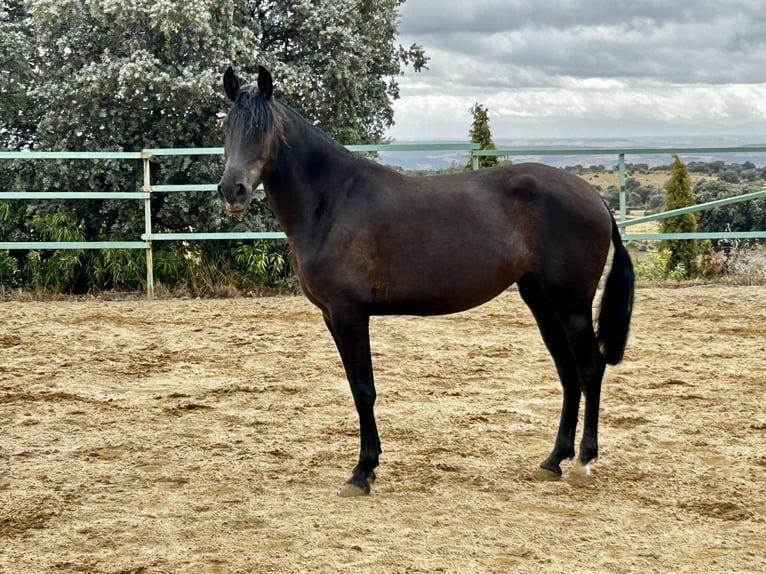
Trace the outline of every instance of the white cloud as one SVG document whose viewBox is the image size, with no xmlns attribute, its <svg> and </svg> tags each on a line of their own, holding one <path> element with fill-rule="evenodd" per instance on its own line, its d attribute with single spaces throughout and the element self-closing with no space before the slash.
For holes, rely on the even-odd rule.
<svg viewBox="0 0 766 574">
<path fill-rule="evenodd" d="M 766 12 L 758 3 L 744 0 L 693 0 L 678 7 L 659 0 L 571 0 L 552 3 L 533 3 L 521 0 L 425 1 L 410 0 L 403 5 L 400 30 L 403 44 L 421 43 L 430 57 L 429 69 L 420 75 L 410 72 L 400 80 L 401 99 L 394 103 L 396 124 L 389 134 L 398 139 L 465 139 L 471 122 L 469 107 L 477 101 L 489 107 L 492 130 L 496 137 L 518 131 L 520 123 L 531 137 L 567 137 L 573 128 L 608 137 L 615 128 L 650 133 L 652 129 L 687 134 L 696 130 L 730 132 L 743 126 L 766 125 Z"/>
<path fill-rule="evenodd" d="M 492 132 L 497 137 L 517 133 L 520 120 L 530 137 L 568 137 L 578 135 L 565 132 L 573 120 L 590 123 L 589 133 L 594 136 L 613 137 L 624 135 L 613 130 L 629 126 L 632 132 L 641 131 L 643 135 L 650 135 L 653 128 L 662 124 L 663 133 L 674 125 L 679 136 L 702 130 L 710 133 L 717 124 L 727 134 L 741 124 L 766 120 L 766 84 L 752 85 L 725 85 L 721 86 L 672 84 L 634 85 L 628 82 L 599 79 L 587 79 L 578 82 L 570 81 L 566 87 L 524 88 L 497 90 L 483 94 L 418 93 L 406 96 L 395 103 L 395 125 L 390 134 L 400 140 L 431 139 L 466 139 L 471 121 L 470 108 L 476 100 L 489 108 Z M 551 128 L 558 120 L 562 126 L 560 133 L 551 134 Z M 543 131 L 536 133 L 535 122 L 542 123 Z"/>
</svg>

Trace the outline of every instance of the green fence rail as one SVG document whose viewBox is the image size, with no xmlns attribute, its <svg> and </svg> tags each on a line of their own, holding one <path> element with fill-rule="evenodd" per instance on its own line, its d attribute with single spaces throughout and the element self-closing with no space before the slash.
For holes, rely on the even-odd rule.
<svg viewBox="0 0 766 574">
<path fill-rule="evenodd" d="M 286 238 L 283 232 L 162 233 L 153 231 L 151 212 L 151 195 L 158 193 L 197 192 L 215 192 L 217 185 L 208 183 L 175 185 L 152 184 L 150 160 L 164 156 L 223 155 L 223 148 L 161 148 L 145 149 L 138 152 L 60 152 L 28 151 L 14 152 L 0 151 L 0 160 L 53 160 L 70 159 L 87 160 L 112 159 L 143 162 L 143 180 L 140 191 L 130 192 L 87 191 L 53 192 L 38 191 L 0 192 L 0 200 L 28 200 L 51 199 L 77 200 L 102 199 L 137 200 L 144 203 L 144 232 L 134 241 L 61 242 L 43 241 L 36 242 L 24 241 L 16 242 L 0 241 L 0 250 L 71 249 L 146 249 L 147 298 L 154 298 L 154 277 L 152 251 L 152 241 L 245 240 L 273 240 Z M 694 212 L 766 196 L 766 189 L 760 191 L 634 219 L 628 220 L 625 199 L 625 155 L 716 154 L 766 152 L 766 146 L 661 148 L 566 148 L 550 149 L 528 148 L 490 150 L 480 150 L 476 143 L 451 143 L 447 144 L 412 144 L 356 145 L 345 146 L 351 151 L 361 153 L 401 151 L 405 152 L 456 151 L 466 152 L 472 159 L 473 168 L 478 169 L 479 156 L 513 157 L 524 156 L 618 156 L 620 198 L 619 225 L 626 240 L 766 238 L 766 231 L 737 232 L 729 231 L 707 233 L 627 234 L 627 227 L 684 213 Z"/>
</svg>

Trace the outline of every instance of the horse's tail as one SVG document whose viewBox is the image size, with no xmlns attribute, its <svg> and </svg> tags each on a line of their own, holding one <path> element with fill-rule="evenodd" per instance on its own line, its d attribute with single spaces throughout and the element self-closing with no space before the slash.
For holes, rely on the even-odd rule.
<svg viewBox="0 0 766 574">
<path fill-rule="evenodd" d="M 597 328 L 597 339 L 601 352 L 607 363 L 613 365 L 617 364 L 622 360 L 628 336 L 634 297 L 634 272 L 632 263 L 629 255 L 623 244 L 620 232 L 614 218 L 612 218 L 612 240 L 614 247 L 612 266 L 607 278 L 598 313 Z"/>
</svg>

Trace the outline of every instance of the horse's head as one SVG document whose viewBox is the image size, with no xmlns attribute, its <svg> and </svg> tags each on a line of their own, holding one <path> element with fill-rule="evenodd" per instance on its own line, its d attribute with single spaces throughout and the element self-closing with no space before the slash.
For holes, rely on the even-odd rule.
<svg viewBox="0 0 766 574">
<path fill-rule="evenodd" d="M 224 122 L 225 140 L 225 169 L 218 186 L 219 197 L 224 201 L 227 211 L 234 215 L 243 215 L 249 206 L 253 191 L 273 167 L 282 128 L 281 118 L 272 101 L 273 84 L 270 72 L 260 66 L 257 87 L 243 86 L 231 68 L 226 69 L 223 79 L 224 91 L 233 104 Z"/>
</svg>

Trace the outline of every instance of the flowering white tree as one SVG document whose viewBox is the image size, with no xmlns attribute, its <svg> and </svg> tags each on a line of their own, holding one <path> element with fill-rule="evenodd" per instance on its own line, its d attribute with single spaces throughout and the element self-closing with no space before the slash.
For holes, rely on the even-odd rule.
<svg viewBox="0 0 766 574">
<path fill-rule="evenodd" d="M 4 148 L 14 143 L 49 149 L 129 149 L 214 144 L 220 140 L 214 115 L 225 107 L 219 89 L 221 73 L 231 63 L 244 78 L 255 77 L 258 63 L 271 67 L 282 98 L 344 143 L 378 142 L 392 121 L 392 99 L 398 96 L 396 77 L 409 62 L 418 70 L 426 63 L 422 47 L 404 49 L 395 45 L 398 11 L 403 0 L 256 0 L 1 0 L 3 63 L 0 92 L 5 96 L 0 104 Z"/>
<path fill-rule="evenodd" d="M 427 59 L 419 45 L 406 49 L 395 45 L 399 0 L 0 0 L 0 44 L 3 63 L 0 83 L 0 146 L 6 149 L 81 150 L 135 150 L 154 147 L 207 147 L 221 145 L 222 137 L 217 117 L 228 105 L 220 89 L 222 72 L 231 63 L 243 78 L 256 78 L 258 63 L 271 67 L 279 96 L 344 144 L 378 142 L 392 122 L 392 99 L 398 96 L 396 77 L 410 63 L 419 71 Z M 120 166 L 101 166 L 96 173 L 83 174 L 83 163 L 56 165 L 56 174 L 43 182 L 46 189 L 74 189 L 87 177 L 90 185 L 129 188 L 140 179 Z M 165 160 L 156 173 L 169 183 L 212 181 L 218 168 L 213 161 Z M 196 211 L 189 196 L 158 200 L 157 210 L 179 201 L 184 210 Z M 179 211 L 157 219 L 173 229 L 188 225 Z"/>
<path fill-rule="evenodd" d="M 0 149 L 135 151 L 155 147 L 213 147 L 223 145 L 219 117 L 229 107 L 220 87 L 223 71 L 231 64 L 243 79 L 255 80 L 259 63 L 271 69 L 277 85 L 276 95 L 344 144 L 379 142 L 392 122 L 392 100 L 398 96 L 397 77 L 408 65 L 419 71 L 427 60 L 421 46 L 400 47 L 396 42 L 399 9 L 404 0 L 0 0 Z M 88 162 L 74 160 L 51 163 L 5 163 L 0 174 L 0 189 L 77 190 L 135 190 L 141 183 L 140 164 L 110 161 Z M 41 218 L 52 212 L 68 214 L 65 224 L 77 227 L 85 240 L 136 237 L 142 226 L 141 213 L 111 199 L 85 202 L 25 203 L 4 220 Z M 274 225 L 266 205 L 256 206 L 242 224 L 222 217 L 214 194 L 155 194 L 152 199 L 153 220 L 161 230 L 217 231 L 239 225 L 252 229 L 271 229 Z M 153 182 L 177 184 L 215 182 L 220 175 L 219 157 L 171 157 L 152 163 Z M 30 228 L 12 233 L 17 237 L 37 233 Z"/>
</svg>

